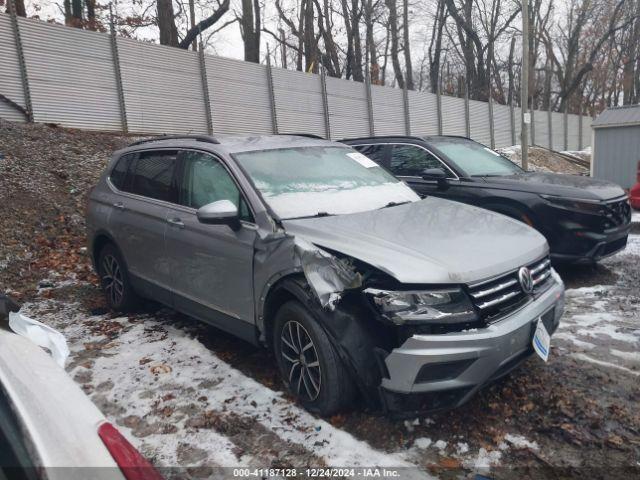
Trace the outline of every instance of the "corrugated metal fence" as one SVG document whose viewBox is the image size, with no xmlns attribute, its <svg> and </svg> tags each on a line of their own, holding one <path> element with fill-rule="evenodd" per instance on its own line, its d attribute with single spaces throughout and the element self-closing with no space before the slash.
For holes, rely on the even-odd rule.
<svg viewBox="0 0 640 480">
<path fill-rule="evenodd" d="M 141 133 L 311 133 L 335 139 L 360 136 L 400 134 L 424 135 L 431 134 L 467 135 L 484 144 L 501 147 L 519 143 L 520 121 L 518 108 L 460 98 L 391 88 L 287 70 L 126 39 L 109 34 L 87 31 L 0 14 L 0 93 L 33 114 L 33 121 L 54 123 L 73 128 Z M 590 117 L 534 111 L 531 133 L 534 144 L 562 150 L 576 150 L 590 145 Z M 26 115 L 0 100 L 0 117 L 15 121 L 24 121 Z"/>
</svg>

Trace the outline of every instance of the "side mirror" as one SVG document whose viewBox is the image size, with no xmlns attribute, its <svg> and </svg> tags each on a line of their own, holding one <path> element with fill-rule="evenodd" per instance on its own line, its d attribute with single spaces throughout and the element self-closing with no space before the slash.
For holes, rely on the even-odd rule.
<svg viewBox="0 0 640 480">
<path fill-rule="evenodd" d="M 237 207 L 231 202 L 231 201 L 224 199 L 203 206 L 197 210 L 196 215 L 200 223 L 215 225 L 227 225 L 233 230 L 238 230 L 241 226 Z"/>
<path fill-rule="evenodd" d="M 447 185 L 447 173 L 443 169 L 439 168 L 429 168 L 422 171 L 422 179 L 429 181 L 437 181 L 439 187 L 443 187 Z"/>
</svg>

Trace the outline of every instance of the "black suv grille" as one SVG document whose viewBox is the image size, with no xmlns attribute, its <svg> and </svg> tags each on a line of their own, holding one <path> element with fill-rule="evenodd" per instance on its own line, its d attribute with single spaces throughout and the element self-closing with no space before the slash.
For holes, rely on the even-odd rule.
<svg viewBox="0 0 640 480">
<path fill-rule="evenodd" d="M 492 321 L 504 315 L 527 302 L 531 295 L 525 293 L 520 284 L 518 277 L 518 269 L 505 275 L 473 284 L 468 286 L 474 305 L 484 320 Z M 545 257 L 527 266 L 531 273 L 534 288 L 533 295 L 541 293 L 551 285 L 551 265 L 549 257 Z"/>
<path fill-rule="evenodd" d="M 631 220 L 631 209 L 628 200 L 624 199 L 625 200 L 617 200 L 603 204 L 603 213 L 606 217 L 605 224 L 605 230 L 614 228 L 628 224 Z"/>
</svg>

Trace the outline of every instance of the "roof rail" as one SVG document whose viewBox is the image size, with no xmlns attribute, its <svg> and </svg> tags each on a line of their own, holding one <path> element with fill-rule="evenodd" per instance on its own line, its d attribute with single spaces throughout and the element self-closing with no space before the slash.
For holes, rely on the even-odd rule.
<svg viewBox="0 0 640 480">
<path fill-rule="evenodd" d="M 298 136 L 310 138 L 317 139 L 325 140 L 325 138 L 319 135 L 308 133 L 285 133 L 281 135 L 294 136 Z"/>
<path fill-rule="evenodd" d="M 341 143 L 343 142 L 356 141 L 377 140 L 381 140 L 385 139 L 394 138 L 410 139 L 422 141 L 425 139 L 419 136 L 411 135 L 372 135 L 372 136 L 345 138 L 336 141 Z"/>
<path fill-rule="evenodd" d="M 143 144 L 151 142 L 166 140 L 174 140 L 189 139 L 197 141 L 215 144 L 221 144 L 218 140 L 212 136 L 202 135 L 161 135 L 161 136 L 149 138 L 137 141 L 130 144 L 129 147 Z"/>
</svg>

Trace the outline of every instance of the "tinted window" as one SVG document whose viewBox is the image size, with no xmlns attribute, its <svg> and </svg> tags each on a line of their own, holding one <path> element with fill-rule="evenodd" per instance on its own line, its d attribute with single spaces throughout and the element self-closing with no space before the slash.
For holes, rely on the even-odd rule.
<svg viewBox="0 0 640 480">
<path fill-rule="evenodd" d="M 377 163 L 381 165 L 386 166 L 385 152 L 387 145 L 381 144 L 376 145 L 366 145 L 354 146 L 355 149 L 369 158 L 373 160 Z"/>
<path fill-rule="evenodd" d="M 173 151 L 158 151 L 156 152 L 145 152 L 140 154 L 133 171 L 130 191 L 139 195 L 155 199 L 171 202 L 176 202 L 176 190 L 174 182 L 174 177 L 177 161 L 177 152 Z"/>
<path fill-rule="evenodd" d="M 229 200 L 237 206 L 241 220 L 254 221 L 249 208 L 234 180 L 224 166 L 216 159 L 210 155 L 198 152 L 184 152 L 184 173 L 181 190 L 181 204 L 196 209 L 213 202 L 221 200 Z"/>
<path fill-rule="evenodd" d="M 421 176 L 424 169 L 437 168 L 445 170 L 448 174 L 450 173 L 434 155 L 422 148 L 412 145 L 394 145 L 390 165 L 390 169 L 393 174 L 399 176 Z"/>
<path fill-rule="evenodd" d="M 116 164 L 111 173 L 110 176 L 111 183 L 120 190 L 124 190 L 124 188 L 126 181 L 126 177 L 131 161 L 135 155 L 133 154 L 129 154 L 121 157 Z"/>
</svg>

